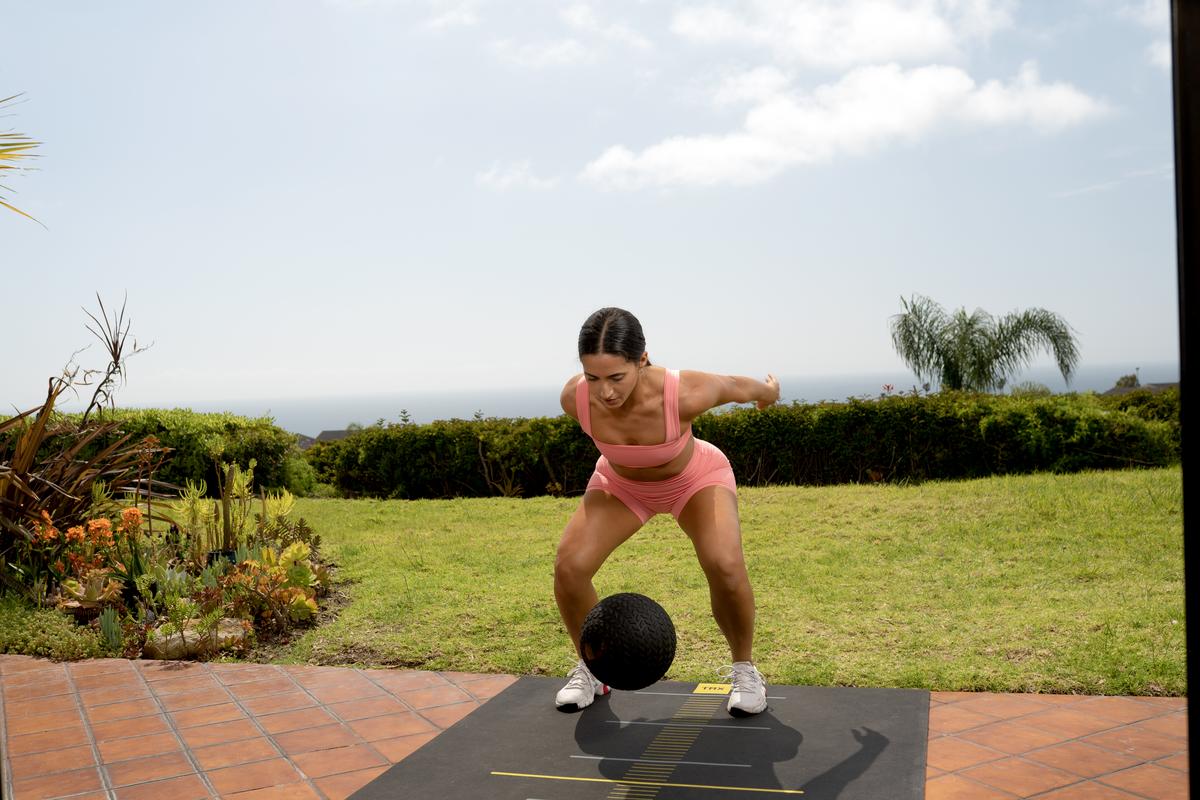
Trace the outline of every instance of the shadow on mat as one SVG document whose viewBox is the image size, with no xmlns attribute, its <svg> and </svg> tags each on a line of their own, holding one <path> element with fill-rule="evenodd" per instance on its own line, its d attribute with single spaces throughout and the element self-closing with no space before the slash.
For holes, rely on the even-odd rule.
<svg viewBox="0 0 1200 800">
<path fill-rule="evenodd" d="M 805 800 L 835 800 L 849 784 L 865 772 L 891 742 L 885 735 L 868 728 L 850 731 L 860 748 L 834 766 L 797 787 L 781 785 L 774 766 L 797 758 L 803 739 L 803 734 L 774 717 L 769 710 L 752 717 L 722 719 L 719 724 L 752 729 L 742 734 L 722 728 L 704 732 L 690 748 L 682 760 L 715 763 L 747 762 L 750 767 L 678 767 L 666 781 L 684 783 L 716 783 L 766 789 L 803 789 Z M 663 728 L 652 725 L 622 724 L 610 708 L 608 697 L 600 698 L 581 713 L 573 735 L 580 752 L 599 757 L 598 768 L 601 775 L 612 780 L 622 780 Z M 754 737 L 734 745 L 728 740 L 729 734 Z M 667 718 L 651 719 L 640 717 L 626 722 L 668 722 Z M 760 727 L 770 727 L 770 731 L 753 730 Z"/>
</svg>

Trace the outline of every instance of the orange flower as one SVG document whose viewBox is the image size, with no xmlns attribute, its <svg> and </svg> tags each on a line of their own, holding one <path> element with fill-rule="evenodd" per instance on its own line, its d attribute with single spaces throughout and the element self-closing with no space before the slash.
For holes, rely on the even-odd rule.
<svg viewBox="0 0 1200 800">
<path fill-rule="evenodd" d="M 82 543 L 85 538 L 85 532 L 83 526 L 74 526 L 67 529 L 66 540 L 69 543 Z"/>
<path fill-rule="evenodd" d="M 119 527 L 123 532 L 130 533 L 140 530 L 143 518 L 142 513 L 137 506 L 125 508 L 121 514 L 121 522 Z"/>
</svg>

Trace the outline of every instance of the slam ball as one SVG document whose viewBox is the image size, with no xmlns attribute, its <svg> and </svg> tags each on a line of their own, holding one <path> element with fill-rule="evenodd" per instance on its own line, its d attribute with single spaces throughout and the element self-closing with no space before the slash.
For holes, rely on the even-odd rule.
<svg viewBox="0 0 1200 800">
<path fill-rule="evenodd" d="M 635 593 L 619 593 L 604 598 L 587 615 L 582 626 L 580 646 L 582 657 L 588 668 L 599 681 L 619 690 L 638 690 L 648 687 L 663 677 L 673 662 L 676 646 L 676 633 L 670 617 L 660 605 L 649 597 Z"/>
</svg>

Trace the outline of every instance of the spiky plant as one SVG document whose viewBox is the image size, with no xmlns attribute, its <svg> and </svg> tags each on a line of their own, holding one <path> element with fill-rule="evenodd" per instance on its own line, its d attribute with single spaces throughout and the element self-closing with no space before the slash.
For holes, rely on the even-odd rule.
<svg viewBox="0 0 1200 800">
<path fill-rule="evenodd" d="M 938 381 L 944 389 L 990 392 L 1002 389 L 1010 377 L 1027 367 L 1038 352 L 1047 351 L 1052 354 L 1065 381 L 1070 382 L 1079 358 L 1078 346 L 1072 329 L 1062 317 L 1045 309 L 1035 308 L 1011 313 L 998 319 L 979 308 L 969 315 L 963 307 L 949 315 L 937 302 L 915 294 L 911 300 L 900 299 L 905 311 L 891 318 L 892 343 L 897 353 L 920 380 Z"/>
<path fill-rule="evenodd" d="M 14 170 L 19 171 L 25 169 L 22 163 L 28 159 L 37 157 L 32 151 L 41 144 L 24 134 L 11 131 L 0 130 L 0 179 Z M 38 222 L 34 217 L 5 201 L 4 196 L 0 194 L 0 206 L 8 209 L 32 220 Z M 20 96 L 15 95 L 0 100 L 0 110 Z M 10 193 L 10 188 L 0 183 L 0 189 Z"/>
</svg>

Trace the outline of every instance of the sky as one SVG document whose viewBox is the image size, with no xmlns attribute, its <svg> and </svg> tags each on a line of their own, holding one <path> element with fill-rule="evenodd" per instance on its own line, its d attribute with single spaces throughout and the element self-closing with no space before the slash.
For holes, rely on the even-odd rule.
<svg viewBox="0 0 1200 800">
<path fill-rule="evenodd" d="M 568 3 L 388 0 L 214 0 L 205 3 L 115 2 L 103 4 L 48 1 L 8 7 L 0 98 L 20 93 L 0 122 L 41 142 L 34 170 L 4 177 L 0 195 L 42 223 L 0 210 L 0 403 L 9 409 L 34 405 L 70 358 L 88 369 L 106 364 L 85 312 L 125 305 L 132 342 L 147 348 L 129 360 L 117 404 L 177 406 L 421 391 L 484 392 L 559 385 L 578 371 L 575 337 L 585 317 L 602 306 L 626 307 L 642 320 L 654 364 L 751 376 L 895 375 L 901 385 L 912 377 L 892 347 L 889 324 L 904 298 L 926 295 L 947 308 L 1003 314 L 1036 307 L 1059 313 L 1077 333 L 1083 368 L 1121 373 L 1179 360 L 1168 0 L 793 0 Z"/>
</svg>

